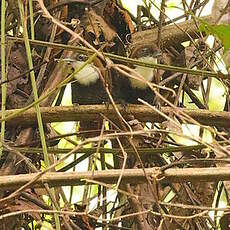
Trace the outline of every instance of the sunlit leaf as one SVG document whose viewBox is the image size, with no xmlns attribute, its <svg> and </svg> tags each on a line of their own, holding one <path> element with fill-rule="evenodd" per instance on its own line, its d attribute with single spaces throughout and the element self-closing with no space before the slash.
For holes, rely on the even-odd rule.
<svg viewBox="0 0 230 230">
<path fill-rule="evenodd" d="M 217 25 L 211 25 L 208 23 L 202 20 L 200 20 L 201 22 L 200 30 L 201 32 L 205 32 L 206 34 L 210 34 L 215 36 L 219 38 L 223 45 L 225 49 L 225 52 L 230 49 L 230 26 L 228 25 L 223 24 Z"/>
</svg>

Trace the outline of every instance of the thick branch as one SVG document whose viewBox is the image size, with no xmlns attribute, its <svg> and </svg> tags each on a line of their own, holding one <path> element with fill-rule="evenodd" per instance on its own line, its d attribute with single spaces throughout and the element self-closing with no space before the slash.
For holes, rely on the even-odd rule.
<svg viewBox="0 0 230 230">
<path fill-rule="evenodd" d="M 51 172 L 47 173 L 35 182 L 32 187 L 43 187 L 45 182 L 52 186 L 82 185 L 88 182 L 85 180 L 93 180 L 111 184 L 117 183 L 119 176 L 123 174 L 122 183 L 133 183 L 138 184 L 146 182 L 144 174 L 142 169 L 125 169 L 123 173 L 121 170 L 111 170 L 88 172 L 67 172 L 63 173 Z M 174 182 L 203 181 L 209 181 L 230 180 L 230 167 L 208 168 L 183 168 L 185 169 L 178 168 L 174 168 L 165 170 L 164 173 L 160 174 L 159 168 L 147 168 L 145 169 L 147 177 L 156 176 L 163 179 L 164 182 Z M 1 186 L 0 189 L 13 189 L 18 188 L 33 179 L 38 173 L 33 173 L 31 174 L 27 174 L 4 176 L 0 176 L 0 182 Z"/>
<path fill-rule="evenodd" d="M 180 23 L 174 24 L 168 25 L 170 26 L 165 26 L 162 28 L 162 32 L 161 43 L 163 47 L 168 47 L 174 44 L 179 44 L 186 41 L 190 40 L 190 38 L 197 39 L 200 35 L 197 26 L 194 21 L 195 20 L 187 20 L 185 21 Z M 141 31 L 133 34 L 133 38 L 134 46 L 139 43 L 143 43 L 143 40 L 155 43 L 157 40 L 157 34 L 158 28 L 154 28 L 156 29 L 150 29 L 145 31 Z M 213 24 L 214 20 L 212 16 L 211 15 L 206 17 L 202 17 L 202 19 L 211 24 Z M 199 21 L 198 24 L 199 26 Z"/>
<path fill-rule="evenodd" d="M 54 122 L 69 121 L 81 121 L 98 120 L 102 119 L 101 113 L 110 119 L 114 121 L 118 120 L 117 114 L 111 106 L 107 109 L 105 105 L 80 105 L 82 106 L 77 106 L 43 107 L 41 109 L 43 121 L 46 123 Z M 177 112 L 183 112 L 193 118 L 200 123 L 204 125 L 224 127 L 230 127 L 230 112 L 220 111 L 197 110 L 185 109 L 177 108 Z M 124 117 L 127 118 L 129 114 L 133 114 L 137 120 L 144 122 L 161 122 L 165 120 L 161 115 L 147 106 L 141 105 L 128 105 L 124 111 L 123 107 L 118 105 L 118 107 Z M 36 124 L 36 112 L 33 108 L 28 110 L 21 114 L 18 114 L 17 117 L 11 117 L 6 124 L 11 125 L 23 125 L 28 126 L 32 124 Z M 168 115 L 174 111 L 176 111 L 169 107 L 162 107 L 160 111 L 167 115 Z M 13 110 L 8 110 L 6 113 L 6 118 L 19 110 L 17 109 Z"/>
</svg>

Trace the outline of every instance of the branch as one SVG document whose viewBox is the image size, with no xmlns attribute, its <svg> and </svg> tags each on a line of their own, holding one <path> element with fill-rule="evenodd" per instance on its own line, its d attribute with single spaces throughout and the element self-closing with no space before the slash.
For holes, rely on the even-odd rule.
<svg viewBox="0 0 230 230">
<path fill-rule="evenodd" d="M 121 183 L 133 183 L 137 184 L 146 183 L 146 179 L 142 169 L 125 169 L 124 171 L 120 170 L 109 170 L 89 172 L 49 172 L 41 176 L 31 187 L 43 187 L 45 182 L 52 186 L 61 186 L 78 185 L 91 184 L 86 180 L 93 181 L 91 180 L 110 184 L 116 184 L 121 173 L 123 175 Z M 177 182 L 200 181 L 219 181 L 230 180 L 230 167 L 206 168 L 175 168 L 167 169 L 161 173 L 158 167 L 154 168 L 147 168 L 145 169 L 147 177 L 155 177 L 164 178 L 159 181 L 166 182 L 171 182 L 177 183 Z M 30 173 L 32 174 L 27 174 L 4 176 L 0 176 L 0 183 L 1 185 L 0 190 L 9 189 L 15 189 L 20 187 L 32 180 L 39 174 L 37 173 Z"/>
<path fill-rule="evenodd" d="M 189 20 L 187 20 L 183 22 L 175 24 L 172 24 L 168 26 L 164 26 L 162 29 L 161 45 L 164 47 L 168 47 L 172 45 L 179 44 L 186 41 L 190 40 L 190 37 L 194 39 L 198 38 L 201 35 L 198 31 L 197 25 L 195 24 L 193 19 Z M 139 43 L 143 42 L 143 40 L 151 42 L 156 43 L 157 39 L 157 34 L 158 28 L 154 28 L 156 29 L 151 29 L 144 31 L 137 32 L 133 34 L 132 39 L 134 44 L 131 45 L 135 46 Z M 213 24 L 214 20 L 212 16 L 212 15 L 200 18 L 211 24 Z M 199 26 L 199 21 L 198 24 Z"/>
<path fill-rule="evenodd" d="M 78 106 L 68 106 L 46 107 L 41 107 L 42 118 L 45 123 L 55 122 L 74 121 L 80 121 L 99 120 L 104 118 L 100 115 L 103 114 L 108 118 L 113 121 L 118 120 L 117 114 L 111 106 L 107 109 L 105 105 L 82 105 Z M 230 127 L 230 112 L 220 111 L 197 110 L 177 108 L 177 112 L 183 112 L 190 116 L 201 124 L 206 125 L 213 126 L 226 127 Z M 118 108 L 126 120 L 131 113 L 134 117 L 140 121 L 145 122 L 162 122 L 166 119 L 158 113 L 147 106 L 141 105 L 127 105 L 125 109 L 121 106 L 118 105 Z M 29 126 L 36 123 L 36 112 L 33 107 L 23 113 L 19 114 L 14 118 L 13 113 L 18 112 L 18 109 L 8 110 L 6 112 L 6 116 L 7 124 L 13 126 L 18 125 Z M 168 115 L 174 112 L 175 110 L 169 107 L 162 107 L 161 112 Z M 8 118 L 9 114 L 11 116 Z M 2 116 L 1 112 L 0 116 Z"/>
<path fill-rule="evenodd" d="M 157 69 L 166 70 L 174 72 L 177 72 L 191 74 L 196 76 L 211 77 L 227 79 L 229 79 L 228 75 L 215 73 L 210 71 L 200 70 L 191 69 L 175 66 L 161 64 L 149 63 L 135 59 L 117 55 L 110 53 L 103 53 L 104 55 L 114 61 L 117 61 L 123 63 L 135 64 L 136 65 L 148 67 Z M 95 53 L 91 50 L 87 48 L 78 46 L 68 45 L 58 43 L 54 43 L 36 40 L 29 40 L 31 44 L 44 47 L 49 47 L 57 49 L 61 49 L 73 51 L 85 54 L 93 54 Z M 22 38 L 14 37 L 7 37 L 9 40 L 22 43 L 23 39 Z M 18 76 L 16 76 L 16 80 L 20 75 L 21 77 L 21 74 Z M 152 31 L 148 31 L 148 33 L 152 33 Z M 138 45 L 135 42 L 134 45 Z M 168 46 L 171 43 L 167 43 Z M 141 32 L 145 32 L 147 31 L 143 31 Z M 5 82 L 1 82 L 1 84 L 3 83 Z M 115 67 L 116 69 L 116 64 Z"/>
</svg>

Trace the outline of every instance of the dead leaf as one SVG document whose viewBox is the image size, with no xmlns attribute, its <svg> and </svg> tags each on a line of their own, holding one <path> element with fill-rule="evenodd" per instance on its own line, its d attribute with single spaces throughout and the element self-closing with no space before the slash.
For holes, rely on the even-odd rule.
<svg viewBox="0 0 230 230">
<path fill-rule="evenodd" d="M 85 14 L 81 21 L 84 27 L 85 31 L 88 35 L 89 36 L 91 36 L 93 41 L 95 45 L 99 45 L 96 43 L 105 42 L 103 41 L 111 42 L 113 41 L 116 36 L 117 38 L 117 33 L 108 25 L 102 17 L 98 15 L 92 10 L 89 11 L 89 12 Z M 95 36 L 93 40 L 93 35 Z"/>
</svg>

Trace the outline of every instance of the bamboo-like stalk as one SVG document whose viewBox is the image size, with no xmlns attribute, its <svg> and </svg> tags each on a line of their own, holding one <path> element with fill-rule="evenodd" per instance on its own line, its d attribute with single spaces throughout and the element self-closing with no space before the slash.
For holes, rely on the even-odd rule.
<svg viewBox="0 0 230 230">
<path fill-rule="evenodd" d="M 6 51 L 5 40 L 5 15 L 6 9 L 5 0 L 2 0 L 1 3 L 1 81 L 5 81 L 6 79 L 6 56 L 5 49 Z M 5 118 L 6 114 L 5 115 L 6 109 L 6 97 L 7 87 L 7 83 L 1 85 L 1 93 L 2 97 L 1 102 L 1 108 L 2 118 Z M 3 150 L 2 146 L 2 142 L 4 142 L 5 134 L 5 121 L 2 121 L 1 124 L 1 131 L 0 150 L 0 159 L 2 155 L 2 150 Z"/>
<path fill-rule="evenodd" d="M 175 66 L 160 64 L 147 63 L 143 61 L 139 61 L 139 60 L 126 57 L 108 53 L 104 53 L 104 55 L 112 60 L 115 60 L 123 63 L 127 63 L 135 65 L 148 67 L 157 69 L 166 70 L 174 72 L 178 72 L 182 73 L 189 74 L 196 76 L 210 77 L 214 77 L 218 79 L 227 79 L 229 78 L 228 74 L 219 74 L 214 72 L 202 70 L 199 70 L 191 69 Z M 94 52 L 92 50 L 87 48 L 68 45 L 61 44 L 57 43 L 52 43 L 43 41 L 35 40 L 29 40 L 31 44 L 42 46 L 46 46 L 58 49 L 62 49 L 75 51 L 80 53 L 84 53 L 91 54 Z M 10 37 L 7 39 L 15 41 L 22 42 L 21 38 L 14 37 Z"/>
<path fill-rule="evenodd" d="M 29 0 L 29 11 L 30 25 L 31 35 L 31 39 L 34 40 L 35 39 L 34 24 L 33 9 L 33 1 L 31 0 Z"/>
<path fill-rule="evenodd" d="M 145 147 L 141 148 L 137 148 L 138 152 L 142 155 L 150 155 L 167 153 L 183 151 L 185 152 L 188 151 L 194 151 L 203 150 L 201 149 L 207 148 L 207 146 L 203 144 L 197 144 L 199 145 L 179 146 L 173 146 L 158 148 L 147 148 Z M 12 147 L 21 153 L 28 153 L 33 154 L 42 153 L 42 149 L 40 148 L 35 148 L 31 147 L 27 148 L 19 147 Z M 113 148 L 109 149 L 100 147 L 97 151 L 102 154 L 117 154 L 121 151 L 120 148 Z M 52 154 L 57 155 L 64 154 L 68 153 L 71 149 L 66 149 L 54 148 L 50 147 L 52 148 L 48 148 L 48 154 Z M 81 149 L 76 151 L 75 153 L 87 153 L 92 154 L 96 152 L 98 148 L 83 148 Z M 133 154 L 134 150 L 131 148 L 124 148 L 124 149 L 127 153 L 128 154 Z M 220 144 L 228 143 L 223 141 L 224 142 L 217 142 Z M 6 149 L 3 150 L 7 151 Z"/>
<path fill-rule="evenodd" d="M 26 53 L 27 55 L 29 68 L 33 69 L 33 65 L 31 52 L 30 45 L 28 41 L 28 36 L 27 29 L 25 21 L 24 12 L 24 7 L 21 1 L 19 0 L 18 1 L 19 9 L 22 23 L 23 29 L 23 34 L 25 42 Z M 50 164 L 47 152 L 47 148 L 45 140 L 45 136 L 43 126 L 42 118 L 40 110 L 39 104 L 36 104 L 35 107 L 36 115 L 38 123 L 41 140 L 43 152 L 44 154 L 44 159 L 46 166 L 49 166 Z M 30 74 L 31 81 L 33 93 L 34 95 L 34 100 L 37 101 L 38 99 L 38 95 L 36 85 L 35 75 L 34 71 L 31 71 Z"/>
<path fill-rule="evenodd" d="M 24 13 L 24 8 L 23 4 L 21 0 L 18 0 L 19 11 L 22 24 L 24 40 L 25 40 L 25 45 L 28 62 L 29 69 L 33 69 L 32 55 L 31 52 L 30 44 L 28 40 L 29 39 L 27 29 L 26 19 Z M 38 123 L 38 127 L 39 129 L 41 142 L 43 151 L 45 166 L 48 167 L 50 166 L 50 163 L 48 155 L 46 142 L 45 137 L 42 118 L 40 110 L 39 104 L 35 104 L 36 115 Z M 35 103 L 38 99 L 38 96 L 36 84 L 35 75 L 34 71 L 30 71 L 30 77 L 31 81 L 33 94 L 34 95 L 34 99 Z M 61 230 L 61 227 L 59 217 L 57 214 L 54 214 L 55 223 L 56 227 L 57 230 Z M 54 189 L 51 189 L 52 198 L 54 199 L 55 203 L 56 203 L 55 193 Z M 53 210 L 57 210 L 58 206 L 57 208 L 53 202 L 52 201 Z"/>
</svg>

